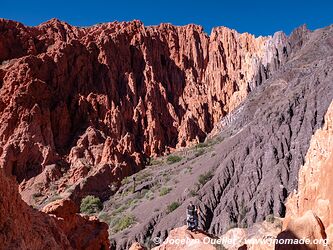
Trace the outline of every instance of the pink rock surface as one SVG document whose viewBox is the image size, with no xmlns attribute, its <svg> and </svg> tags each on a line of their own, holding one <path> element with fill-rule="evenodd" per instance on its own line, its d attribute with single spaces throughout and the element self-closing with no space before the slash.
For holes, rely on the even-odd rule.
<svg viewBox="0 0 333 250">
<path fill-rule="evenodd" d="M 27 27 L 17 22 L 0 19 L 0 87 L 0 164 L 7 174 L 13 174 L 21 184 L 22 195 L 27 202 L 36 203 L 30 199 L 32 193 L 40 192 L 43 197 L 50 195 L 49 189 L 38 190 L 35 181 L 27 182 L 34 177 L 44 179 L 42 186 L 54 186 L 60 193 L 66 189 L 65 184 L 80 186 L 74 189 L 73 199 L 78 200 L 87 193 L 110 194 L 109 185 L 142 168 L 146 157 L 169 152 L 176 148 L 186 146 L 203 140 L 222 116 L 234 109 L 247 95 L 249 91 L 257 86 L 283 61 L 289 48 L 284 34 L 278 32 L 272 37 L 255 37 L 247 33 L 241 34 L 224 27 L 215 28 L 210 36 L 205 35 L 201 26 L 189 25 L 178 27 L 168 24 L 146 27 L 139 21 L 106 23 L 85 28 L 78 28 L 54 19 L 35 27 Z M 43 177 L 36 177 L 41 174 L 45 176 L 45 167 L 56 163 L 56 169 L 62 170 L 62 176 L 47 180 Z M 98 183 L 94 180 L 96 175 L 103 175 L 104 181 Z M 277 59 L 276 50 L 280 55 Z M 85 177 L 88 181 L 83 183 Z"/>
</svg>

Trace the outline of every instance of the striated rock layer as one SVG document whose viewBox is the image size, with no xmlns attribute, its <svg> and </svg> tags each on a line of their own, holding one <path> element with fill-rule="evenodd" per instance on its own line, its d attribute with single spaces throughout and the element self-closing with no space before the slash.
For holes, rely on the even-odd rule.
<svg viewBox="0 0 333 250">
<path fill-rule="evenodd" d="M 222 117 L 240 104 L 251 90 L 258 86 L 286 61 L 293 51 L 297 51 L 308 31 L 303 27 L 289 37 L 279 31 L 272 37 L 255 37 L 247 33 L 241 34 L 224 27 L 215 28 L 209 37 L 204 33 L 202 27 L 194 25 L 176 27 L 169 24 L 146 27 L 139 21 L 103 24 L 85 28 L 74 27 L 54 19 L 35 27 L 27 27 L 17 22 L 0 19 L 0 144 L 0 164 L 8 175 L 13 174 L 21 184 L 22 197 L 30 204 L 41 203 L 41 199 L 31 199 L 33 194 L 46 198 L 52 196 L 51 189 L 63 192 L 71 186 L 70 196 L 76 201 L 88 193 L 105 198 L 112 192 L 109 187 L 111 182 L 117 182 L 124 177 L 141 169 L 147 156 L 153 156 L 203 140 Z"/>
<path fill-rule="evenodd" d="M 330 246 L 326 246 L 322 244 L 315 245 L 315 244 L 308 245 L 308 249 L 331 249 L 333 236 L 333 216 L 332 209 L 333 199 L 332 188 L 333 168 L 333 102 L 330 107 L 325 117 L 325 123 L 323 127 L 316 132 L 312 138 L 309 150 L 306 156 L 305 163 L 301 168 L 299 174 L 299 178 L 298 191 L 290 195 L 287 204 L 287 211 L 286 218 L 284 222 L 285 233 L 280 236 L 288 236 L 292 235 L 297 238 L 323 239 L 330 239 Z M 280 246 L 281 249 L 287 249 Z"/>
<path fill-rule="evenodd" d="M 0 240 L 1 244 L 0 249 L 52 249 L 56 250 L 63 249 L 108 249 L 109 245 L 107 228 L 107 224 L 93 220 L 89 220 L 76 214 L 75 206 L 71 206 L 69 201 L 48 206 L 46 211 L 55 215 L 53 217 L 29 207 L 21 198 L 18 192 L 17 185 L 14 180 L 5 176 L 2 169 L 0 169 L 0 232 Z M 67 228 L 63 225 L 68 225 Z"/>
</svg>

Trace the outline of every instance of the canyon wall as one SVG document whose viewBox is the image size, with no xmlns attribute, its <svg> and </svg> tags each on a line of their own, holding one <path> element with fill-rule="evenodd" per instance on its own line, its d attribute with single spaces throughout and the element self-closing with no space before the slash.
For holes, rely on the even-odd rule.
<svg viewBox="0 0 333 250">
<path fill-rule="evenodd" d="M 168 24 L 146 27 L 139 21 L 103 24 L 85 28 L 74 27 L 54 19 L 35 27 L 28 27 L 16 22 L 0 19 L 0 109 L 0 163 L 7 175 L 14 175 L 19 183 L 23 197 L 29 204 L 40 204 L 55 193 L 50 189 L 63 193 L 71 187 L 71 199 L 78 201 L 83 195 L 92 194 L 105 198 L 111 194 L 109 186 L 143 167 L 148 156 L 160 155 L 203 140 L 223 116 L 239 105 L 251 90 L 258 86 L 286 61 L 293 50 L 297 50 L 297 43 L 290 42 L 284 34 L 279 32 L 272 37 L 255 37 L 247 33 L 241 34 L 224 27 L 215 28 L 208 37 L 200 26 L 192 25 L 178 27 Z M 43 198 L 31 199 L 34 194 Z M 306 28 L 301 28 L 302 33 L 306 34 Z"/>
<path fill-rule="evenodd" d="M 333 231 L 333 221 L 332 204 L 333 200 L 332 191 L 333 165 L 333 157 L 332 153 L 333 145 L 333 103 L 332 103 L 325 117 L 325 123 L 322 129 L 317 130 L 312 138 L 309 150 L 306 156 L 305 163 L 301 168 L 299 174 L 299 179 L 298 190 L 291 194 L 287 202 L 287 211 L 284 226 L 285 231 L 281 236 L 287 237 L 291 235 L 299 239 L 308 237 L 312 240 L 317 239 L 329 239 L 331 245 L 326 247 L 322 244 L 317 245 L 313 244 L 309 245 L 308 249 L 329 249 L 332 247 Z"/>
<path fill-rule="evenodd" d="M 215 147 L 216 153 L 208 158 L 207 154 L 194 163 L 193 168 L 212 170 L 213 177 L 197 190 L 195 199 L 202 211 L 200 226 L 214 235 L 222 235 L 231 224 L 248 226 L 270 214 L 284 216 L 286 209 L 284 203 L 289 193 L 296 188 L 299 167 L 303 164 L 313 133 L 323 125 L 323 118 L 333 98 L 332 82 L 333 74 L 331 65 L 333 53 L 332 26 L 311 32 L 303 25 L 287 36 L 279 31 L 270 37 L 255 37 L 247 33 L 241 34 L 222 26 L 214 29 L 209 37 L 200 26 L 192 25 L 178 27 L 168 24 L 146 27 L 139 21 L 102 24 L 84 28 L 78 28 L 54 19 L 35 27 L 28 27 L 16 22 L 0 19 L 0 165 L 4 179 L 15 177 L 24 201 L 50 214 L 47 220 L 67 206 L 73 223 L 67 224 L 56 219 L 52 220 L 64 235 L 82 222 L 82 218 L 76 216 L 77 206 L 83 196 L 90 194 L 98 196 L 104 201 L 117 190 L 123 178 L 140 170 L 146 165 L 149 157 L 166 154 L 202 141 L 211 131 L 221 139 Z M 112 249 L 125 249 L 138 239 L 158 236 L 166 238 L 171 228 L 181 225 L 182 205 L 171 213 L 158 212 L 142 215 L 142 221 L 128 230 L 111 236 Z M 178 193 L 172 198 L 185 205 L 191 197 L 187 194 Z M 62 238 L 49 244 L 80 244 Z M 193 185 L 197 179 L 183 185 Z"/>
</svg>

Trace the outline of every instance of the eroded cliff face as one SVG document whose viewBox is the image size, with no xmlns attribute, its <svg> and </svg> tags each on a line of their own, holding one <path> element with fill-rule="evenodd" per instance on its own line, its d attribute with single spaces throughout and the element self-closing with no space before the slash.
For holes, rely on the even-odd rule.
<svg viewBox="0 0 333 250">
<path fill-rule="evenodd" d="M 240 34 L 225 27 L 215 28 L 210 36 L 206 35 L 200 26 L 192 25 L 177 27 L 168 24 L 146 27 L 139 21 L 124 23 L 110 23 L 84 28 L 74 27 L 54 19 L 35 27 L 27 27 L 19 23 L 1 19 L 0 24 L 0 114 L 0 162 L 7 175 L 14 175 L 19 183 L 23 197 L 29 204 L 40 204 L 57 192 L 63 193 L 77 201 L 84 195 L 90 193 L 104 198 L 111 194 L 110 183 L 117 183 L 124 177 L 141 169 L 147 156 L 159 155 L 204 139 L 221 117 L 231 111 L 241 103 L 250 91 L 259 85 L 286 61 L 293 50 L 298 50 L 297 43 L 293 42 L 282 33 L 277 33 L 272 37 L 255 37 L 249 34 Z M 306 28 L 301 28 L 298 35 L 302 42 L 307 33 Z M 31 199 L 37 193 L 38 199 Z"/>
<path fill-rule="evenodd" d="M 121 187 L 105 206 L 103 212 L 111 215 L 111 220 L 130 213 L 139 221 L 128 229 L 110 234 L 112 249 L 128 249 L 135 240 L 145 243 L 156 236 L 165 239 L 172 229 L 183 225 L 189 201 L 195 202 L 201 209 L 200 227 L 214 235 L 223 235 L 231 226 L 244 227 L 251 227 L 254 223 L 262 221 L 270 214 L 279 217 L 284 217 L 286 211 L 285 202 L 289 194 L 297 188 L 299 168 L 303 165 L 309 148 L 312 135 L 323 126 L 324 117 L 333 99 L 333 71 L 331 62 L 333 57 L 333 26 L 310 32 L 301 28 L 296 30 L 289 38 L 291 48 L 298 48 L 276 72 L 253 91 L 231 114 L 224 118 L 217 124 L 216 135 L 204 144 L 174 153 L 182 156 L 182 161 L 171 165 L 162 156 L 158 159 L 161 163 L 157 166 L 148 167 L 135 175 L 139 192 L 146 190 L 153 199 L 142 197 L 137 193 L 125 192 L 134 188 L 131 181 Z M 132 199 L 138 199 L 134 209 L 129 205 L 124 211 L 115 215 L 113 213 L 119 204 L 125 204 Z M 158 191 L 161 186 L 173 188 L 167 195 L 160 196 Z M 170 213 L 167 206 L 175 201 L 179 203 L 179 207 Z M 199 183 L 205 175 L 204 185 Z"/>
<path fill-rule="evenodd" d="M 316 132 L 312 138 L 309 150 L 306 156 L 305 163 L 301 168 L 299 174 L 299 179 L 298 190 L 288 197 L 286 218 L 284 222 L 285 233 L 281 236 L 289 237 L 291 235 L 297 238 L 302 238 L 307 237 L 311 239 L 330 239 L 330 246 L 325 246 L 322 244 L 310 244 L 307 249 L 329 249 L 332 247 L 333 231 L 333 220 L 332 207 L 333 199 L 332 188 L 333 168 L 333 157 L 332 153 L 333 145 L 333 104 L 332 102 L 325 117 L 325 123 L 323 127 Z"/>
<path fill-rule="evenodd" d="M 107 249 L 109 245 L 107 228 L 107 224 L 95 220 L 82 217 L 78 215 L 74 205 L 70 206 L 70 201 L 56 203 L 44 211 L 54 215 L 52 217 L 36 210 L 27 205 L 22 199 L 18 191 L 18 187 L 14 179 L 5 176 L 2 169 L 0 169 L 0 232 L 1 249 L 95 249 Z M 66 229 L 64 224 L 68 225 Z"/>
</svg>

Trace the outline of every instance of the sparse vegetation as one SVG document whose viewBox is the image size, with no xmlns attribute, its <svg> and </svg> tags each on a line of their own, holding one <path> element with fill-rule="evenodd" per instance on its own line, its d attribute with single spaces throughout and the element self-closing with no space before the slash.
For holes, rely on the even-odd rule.
<svg viewBox="0 0 333 250">
<path fill-rule="evenodd" d="M 178 162 L 182 160 L 182 157 L 177 155 L 169 155 L 167 158 L 167 162 L 168 164 L 172 164 Z"/>
<path fill-rule="evenodd" d="M 223 141 L 223 140 L 220 136 L 216 136 L 216 137 L 208 139 L 204 142 L 199 143 L 196 145 L 195 146 L 196 149 L 201 149 L 210 147 L 218 143 Z"/>
<path fill-rule="evenodd" d="M 129 177 L 124 177 L 126 178 L 122 179 L 121 184 L 124 185 L 128 184 L 129 182 Z"/>
<path fill-rule="evenodd" d="M 239 227 L 242 228 L 247 228 L 248 226 L 248 225 L 247 221 L 243 221 L 240 225 Z"/>
<path fill-rule="evenodd" d="M 100 221 L 104 222 L 108 224 L 109 224 L 112 217 L 109 213 L 105 212 L 101 212 L 98 217 Z"/>
<path fill-rule="evenodd" d="M 194 168 L 190 167 L 188 167 L 184 170 L 184 174 L 188 173 L 192 174 L 192 169 Z"/>
<path fill-rule="evenodd" d="M 147 165 L 149 166 L 160 165 L 164 163 L 163 160 L 158 159 L 151 157 L 148 159 Z"/>
<path fill-rule="evenodd" d="M 160 190 L 159 195 L 162 196 L 163 196 L 169 193 L 172 189 L 171 187 L 162 187 Z"/>
<path fill-rule="evenodd" d="M 180 205 L 180 203 L 178 202 L 174 202 L 170 204 L 169 204 L 167 208 L 167 214 L 171 213 L 172 212 L 177 209 Z"/>
<path fill-rule="evenodd" d="M 200 149 L 208 147 L 210 145 L 207 143 L 198 143 L 195 147 L 198 149 Z"/>
<path fill-rule="evenodd" d="M 59 195 L 58 194 L 51 196 L 47 201 L 48 203 L 58 200 L 63 198 Z"/>
<path fill-rule="evenodd" d="M 136 222 L 136 218 L 132 215 L 129 214 L 117 219 L 114 224 L 112 228 L 112 232 L 113 231 L 116 233 L 122 231 L 126 229 L 132 225 Z"/>
<path fill-rule="evenodd" d="M 267 222 L 274 223 L 275 222 L 275 218 L 273 214 L 268 214 L 270 215 L 267 215 L 265 219 Z"/>
<path fill-rule="evenodd" d="M 229 230 L 237 227 L 237 223 L 233 222 L 230 222 L 228 228 L 227 226 L 227 230 Z"/>
<path fill-rule="evenodd" d="M 155 199 L 154 198 L 154 193 L 150 190 L 145 194 L 145 198 L 149 200 Z"/>
<path fill-rule="evenodd" d="M 224 247 L 222 243 L 220 244 L 214 244 L 214 246 L 216 249 L 217 250 L 226 250 L 228 249 Z"/>
<path fill-rule="evenodd" d="M 121 213 L 127 209 L 129 208 L 129 203 L 128 205 L 127 203 L 123 205 L 114 210 L 112 213 L 114 215 Z"/>
<path fill-rule="evenodd" d="M 205 153 L 205 149 L 201 148 L 199 149 L 195 152 L 195 157 L 198 157 L 204 154 Z"/>
<path fill-rule="evenodd" d="M 164 181 L 167 182 L 171 180 L 171 179 L 170 175 L 165 175 Z"/>
<path fill-rule="evenodd" d="M 141 181 L 147 179 L 150 175 L 151 177 L 151 172 L 147 171 L 140 171 L 136 176 L 136 181 L 140 182 Z"/>
<path fill-rule="evenodd" d="M 35 192 L 32 196 L 33 199 L 36 199 L 42 196 L 42 193 L 38 192 L 36 194 Z"/>
<path fill-rule="evenodd" d="M 189 190 L 189 195 L 192 197 L 194 197 L 198 195 L 198 191 L 200 190 L 200 184 L 198 183 L 196 183 L 194 188 Z"/>
<path fill-rule="evenodd" d="M 280 229 L 278 230 L 282 230 L 283 224 L 281 220 L 277 219 L 275 221 L 276 223 L 274 227 Z"/>
<path fill-rule="evenodd" d="M 206 184 L 213 176 L 213 172 L 211 171 L 207 171 L 209 172 L 205 172 L 205 173 L 200 175 L 198 179 L 198 181 L 202 186 Z"/>
<path fill-rule="evenodd" d="M 89 195 L 82 199 L 80 207 L 80 211 L 83 213 L 90 214 L 99 212 L 103 207 L 102 203 L 99 198 L 91 195 Z"/>
<path fill-rule="evenodd" d="M 206 142 L 209 146 L 214 145 L 223 141 L 223 138 L 219 137 L 221 136 L 217 136 L 215 137 L 214 137 L 210 139 L 209 138 Z"/>
<path fill-rule="evenodd" d="M 197 196 L 198 195 L 197 190 L 191 189 L 189 192 L 190 196 L 193 197 Z"/>
<path fill-rule="evenodd" d="M 68 186 L 66 190 L 66 192 L 71 193 L 74 191 L 76 186 L 74 185 L 70 186 Z"/>
<path fill-rule="evenodd" d="M 81 184 L 80 182 L 81 187 L 85 185 L 87 182 L 87 177 L 86 177 L 82 179 Z"/>
</svg>

